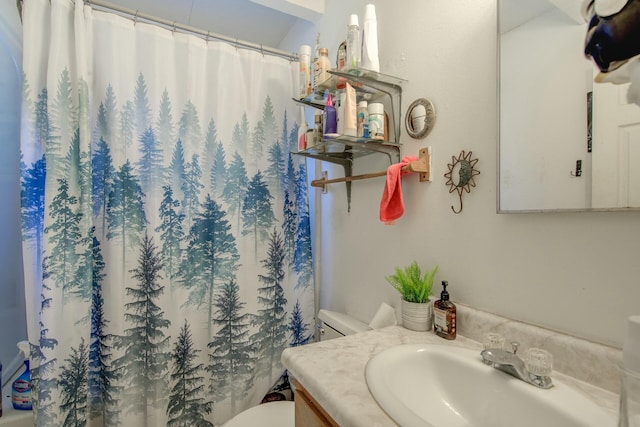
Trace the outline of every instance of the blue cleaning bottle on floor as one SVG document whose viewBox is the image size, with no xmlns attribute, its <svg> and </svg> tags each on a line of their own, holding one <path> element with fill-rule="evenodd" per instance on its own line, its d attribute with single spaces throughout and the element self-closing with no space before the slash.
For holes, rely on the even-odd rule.
<svg viewBox="0 0 640 427">
<path fill-rule="evenodd" d="M 32 410 L 31 388 L 32 390 L 29 361 L 28 357 L 29 351 L 29 343 L 26 341 L 22 341 L 18 343 L 18 347 L 26 358 L 24 359 L 25 371 L 13 382 L 12 389 L 12 404 L 15 410 Z"/>
</svg>

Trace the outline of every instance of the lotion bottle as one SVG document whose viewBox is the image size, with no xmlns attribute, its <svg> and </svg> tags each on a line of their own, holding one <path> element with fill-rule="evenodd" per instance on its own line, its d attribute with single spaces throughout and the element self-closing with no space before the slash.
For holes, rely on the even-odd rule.
<svg viewBox="0 0 640 427">
<path fill-rule="evenodd" d="M 456 306 L 449 299 L 449 294 L 445 287 L 449 286 L 447 281 L 442 281 L 443 289 L 439 300 L 434 303 L 434 330 L 437 335 L 448 340 L 454 340 L 456 337 Z"/>
</svg>

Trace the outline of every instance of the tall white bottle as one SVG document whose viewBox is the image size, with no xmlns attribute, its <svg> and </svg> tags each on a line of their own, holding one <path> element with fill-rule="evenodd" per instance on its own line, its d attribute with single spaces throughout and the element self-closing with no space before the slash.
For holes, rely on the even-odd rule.
<svg viewBox="0 0 640 427">
<path fill-rule="evenodd" d="M 358 17 L 355 13 L 350 16 L 350 21 L 347 36 L 347 55 L 346 68 L 359 68 L 361 63 L 361 53 L 360 32 L 359 28 Z"/>
<path fill-rule="evenodd" d="M 381 71 L 380 70 L 378 51 L 377 20 L 376 17 L 375 5 L 367 3 L 365 11 L 363 27 L 362 54 L 362 59 L 361 64 L 362 68 L 377 72 Z"/>
</svg>

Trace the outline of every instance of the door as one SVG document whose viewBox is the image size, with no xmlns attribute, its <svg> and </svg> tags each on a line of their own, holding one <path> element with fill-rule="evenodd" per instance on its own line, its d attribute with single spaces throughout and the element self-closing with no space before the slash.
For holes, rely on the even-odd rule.
<svg viewBox="0 0 640 427">
<path fill-rule="evenodd" d="M 592 208 L 613 207 L 640 207 L 640 106 L 628 102 L 626 96 L 629 84 L 617 85 L 610 83 L 594 83 L 593 90 L 593 145 L 592 204 Z"/>
</svg>

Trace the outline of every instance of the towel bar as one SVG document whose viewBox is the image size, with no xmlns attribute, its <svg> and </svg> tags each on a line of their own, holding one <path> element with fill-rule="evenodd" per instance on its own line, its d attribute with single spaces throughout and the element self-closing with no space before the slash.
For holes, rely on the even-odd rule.
<svg viewBox="0 0 640 427">
<path fill-rule="evenodd" d="M 407 172 L 420 173 L 420 182 L 431 181 L 431 155 L 432 147 L 430 146 L 420 150 L 419 155 L 420 155 L 419 159 L 403 167 L 402 170 Z M 387 171 L 382 171 L 340 178 L 328 179 L 325 177 L 312 181 L 310 186 L 321 188 L 326 192 L 326 185 L 334 183 L 349 182 L 384 176 L 386 176 Z"/>
</svg>

